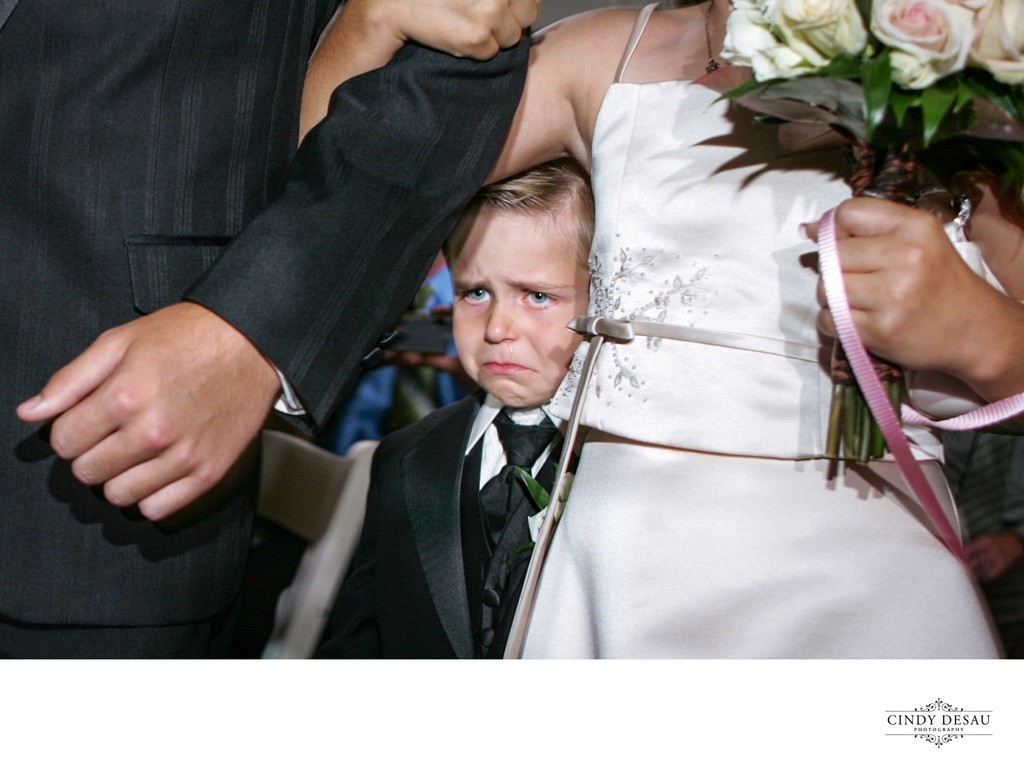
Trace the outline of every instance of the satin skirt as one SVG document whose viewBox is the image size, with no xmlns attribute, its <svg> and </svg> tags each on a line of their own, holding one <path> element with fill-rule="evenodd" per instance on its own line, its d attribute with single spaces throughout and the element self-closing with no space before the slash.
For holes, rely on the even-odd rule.
<svg viewBox="0 0 1024 784">
<path fill-rule="evenodd" d="M 784 460 L 719 455 L 640 444 L 597 433 L 585 444 L 572 490 L 545 564 L 526 636 L 524 657 L 565 658 L 987 658 L 1001 655 L 978 589 L 970 575 L 929 530 L 928 523 L 893 463 L 847 468 L 830 480 L 826 460 Z M 949 510 L 953 507 L 937 462 L 922 464 Z"/>
</svg>

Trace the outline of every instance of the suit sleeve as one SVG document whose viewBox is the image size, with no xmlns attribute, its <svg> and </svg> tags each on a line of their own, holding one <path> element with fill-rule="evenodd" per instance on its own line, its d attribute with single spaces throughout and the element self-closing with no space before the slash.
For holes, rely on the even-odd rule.
<svg viewBox="0 0 1024 784">
<path fill-rule="evenodd" d="M 238 236 L 210 271 L 189 290 L 185 297 L 212 310 L 244 333 L 289 378 L 314 427 L 320 426 L 354 380 L 361 365 L 412 300 L 437 251 L 467 201 L 482 184 L 500 150 L 521 94 L 528 57 L 528 37 L 484 63 L 454 57 L 414 44 L 406 44 L 387 66 L 347 81 L 333 94 L 329 114 L 307 137 L 296 154 L 283 193 Z"/>
</svg>

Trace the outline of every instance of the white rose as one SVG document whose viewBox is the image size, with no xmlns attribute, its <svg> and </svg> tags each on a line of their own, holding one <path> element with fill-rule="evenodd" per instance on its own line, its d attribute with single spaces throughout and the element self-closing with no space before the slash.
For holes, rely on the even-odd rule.
<svg viewBox="0 0 1024 784">
<path fill-rule="evenodd" d="M 994 0 L 945 0 L 952 5 L 958 5 L 976 12 L 980 10 L 986 6 L 991 4 Z"/>
<path fill-rule="evenodd" d="M 1024 84 L 1024 4 L 1018 0 L 991 0 L 988 6 L 979 13 L 971 55 L 971 62 L 992 73 L 996 80 L 1009 84 Z"/>
<path fill-rule="evenodd" d="M 975 13 L 969 8 L 942 0 L 874 0 L 871 24 L 871 30 L 878 39 L 892 49 L 891 58 L 894 82 L 909 89 L 923 89 L 945 76 L 963 69 L 972 45 Z"/>
<path fill-rule="evenodd" d="M 812 66 L 796 51 L 782 42 L 771 32 L 767 14 L 774 9 L 775 0 L 737 0 L 727 23 L 727 30 L 722 55 L 730 64 L 752 67 L 756 81 L 795 77 L 813 70 Z"/>
<path fill-rule="evenodd" d="M 778 0 L 732 0 L 731 4 L 734 10 L 741 10 L 746 13 L 750 20 L 766 27 L 768 27 L 774 14 L 774 10 Z"/>
<path fill-rule="evenodd" d="M 787 44 L 800 54 L 808 63 L 815 67 L 824 66 L 841 54 L 855 55 L 863 51 L 867 42 L 867 31 L 855 0 L 778 0 L 774 10 L 773 23 Z"/>
</svg>

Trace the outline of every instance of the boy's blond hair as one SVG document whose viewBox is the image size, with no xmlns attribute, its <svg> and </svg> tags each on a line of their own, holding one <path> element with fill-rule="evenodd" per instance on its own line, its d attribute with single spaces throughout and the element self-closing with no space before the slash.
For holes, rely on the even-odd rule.
<svg viewBox="0 0 1024 784">
<path fill-rule="evenodd" d="M 537 166 L 515 176 L 484 186 L 473 198 L 444 244 L 442 249 L 449 266 L 455 265 L 471 226 L 482 211 L 504 211 L 555 219 L 562 209 L 569 209 L 573 218 L 572 227 L 580 264 L 586 268 L 594 230 L 594 203 L 589 176 L 580 164 L 571 158 L 563 158 Z"/>
</svg>

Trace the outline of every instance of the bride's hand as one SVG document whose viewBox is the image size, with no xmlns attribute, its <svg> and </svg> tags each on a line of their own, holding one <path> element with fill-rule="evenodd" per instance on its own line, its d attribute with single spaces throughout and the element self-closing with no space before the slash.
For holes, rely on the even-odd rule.
<svg viewBox="0 0 1024 784">
<path fill-rule="evenodd" d="M 842 203 L 836 213 L 836 234 L 852 319 L 863 342 L 873 353 L 909 368 L 940 370 L 961 378 L 989 401 L 1024 390 L 1024 306 L 995 290 L 968 268 L 946 236 L 938 219 L 928 212 L 877 199 L 857 198 Z M 823 307 L 818 318 L 819 330 L 835 336 L 835 327 L 820 282 L 817 295 Z M 810 238 L 817 239 L 817 224 L 807 227 Z"/>
</svg>

